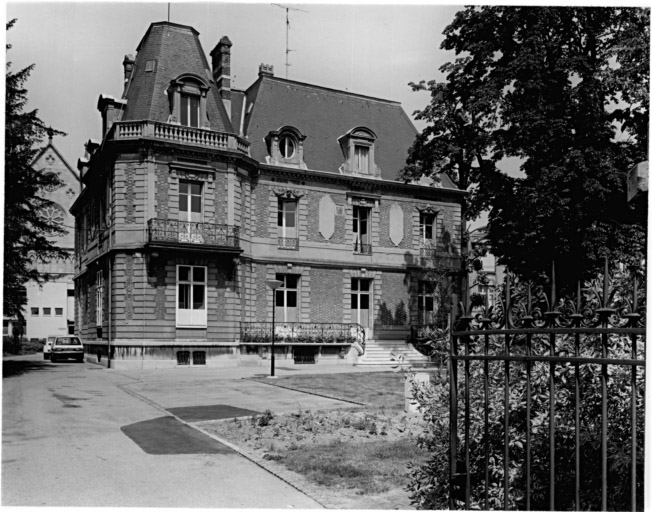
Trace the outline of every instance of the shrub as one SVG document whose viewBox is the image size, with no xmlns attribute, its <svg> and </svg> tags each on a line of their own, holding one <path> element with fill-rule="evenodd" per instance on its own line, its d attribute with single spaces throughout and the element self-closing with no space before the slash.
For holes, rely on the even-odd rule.
<svg viewBox="0 0 652 512">
<path fill-rule="evenodd" d="M 271 421 L 274 417 L 273 413 L 268 409 L 259 417 L 257 421 L 257 425 L 260 427 L 265 427 L 269 425 Z"/>
</svg>

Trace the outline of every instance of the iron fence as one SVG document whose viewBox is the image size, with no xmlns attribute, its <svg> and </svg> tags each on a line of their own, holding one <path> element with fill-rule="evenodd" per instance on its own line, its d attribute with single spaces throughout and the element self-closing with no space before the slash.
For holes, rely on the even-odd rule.
<svg viewBox="0 0 652 512">
<path fill-rule="evenodd" d="M 643 392 L 645 357 L 645 299 L 639 291 L 636 273 L 621 275 L 619 286 L 615 286 L 605 263 L 605 277 L 578 288 L 573 299 L 556 299 L 554 271 L 549 294 L 529 283 L 517 282 L 508 272 L 502 297 L 496 308 L 471 316 L 463 312 L 451 331 L 450 354 L 450 508 L 519 509 L 621 509 L 623 500 L 633 510 L 642 507 L 643 416 L 644 412 Z"/>
</svg>

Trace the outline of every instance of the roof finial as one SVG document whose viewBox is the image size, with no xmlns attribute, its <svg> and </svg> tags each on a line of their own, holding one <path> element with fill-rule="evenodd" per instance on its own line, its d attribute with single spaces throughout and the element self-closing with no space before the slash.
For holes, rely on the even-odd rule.
<svg viewBox="0 0 652 512">
<path fill-rule="evenodd" d="M 54 134 L 54 130 L 51 126 L 45 129 L 48 135 L 49 143 L 50 144 L 52 144 L 52 142 Z"/>
</svg>

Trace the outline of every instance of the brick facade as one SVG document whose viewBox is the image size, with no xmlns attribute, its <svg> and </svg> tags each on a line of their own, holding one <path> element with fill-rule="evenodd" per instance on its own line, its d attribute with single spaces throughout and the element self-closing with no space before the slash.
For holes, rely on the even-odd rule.
<svg viewBox="0 0 652 512">
<path fill-rule="evenodd" d="M 320 233 L 319 226 L 319 204 L 321 199 L 325 194 L 322 192 L 308 191 L 305 196 L 305 201 L 307 205 L 307 214 L 306 235 L 307 241 L 334 244 L 343 244 L 346 240 L 346 217 L 342 214 L 338 214 L 338 210 L 342 212 L 346 209 L 346 198 L 344 194 L 338 193 L 334 193 L 328 194 L 331 198 L 335 205 L 336 209 L 333 234 L 328 240 Z"/>
<path fill-rule="evenodd" d="M 311 321 L 318 322 L 343 322 L 343 315 L 345 302 L 342 285 L 342 270 L 336 269 L 313 268 L 311 271 L 311 281 L 310 294 L 315 299 L 311 301 L 310 314 Z"/>
</svg>

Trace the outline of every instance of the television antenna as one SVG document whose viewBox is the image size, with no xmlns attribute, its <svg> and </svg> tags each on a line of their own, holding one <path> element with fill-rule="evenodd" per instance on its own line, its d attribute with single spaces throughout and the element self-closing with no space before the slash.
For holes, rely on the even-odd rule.
<svg viewBox="0 0 652 512">
<path fill-rule="evenodd" d="M 302 9 L 291 7 L 284 5 L 274 3 L 273 5 L 285 9 L 286 13 L 286 60 L 285 64 L 286 70 L 286 80 L 288 77 L 288 70 L 291 65 L 289 62 L 289 54 L 292 51 L 289 47 L 289 32 L 290 28 L 289 13 L 290 10 L 308 13 L 308 11 Z"/>
</svg>

